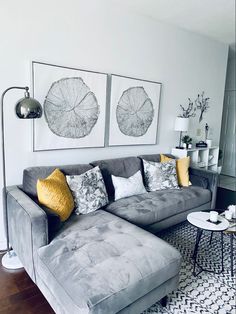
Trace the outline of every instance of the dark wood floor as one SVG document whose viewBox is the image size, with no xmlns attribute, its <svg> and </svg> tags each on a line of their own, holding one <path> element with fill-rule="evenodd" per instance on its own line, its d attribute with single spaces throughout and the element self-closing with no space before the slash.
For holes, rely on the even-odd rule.
<svg viewBox="0 0 236 314">
<path fill-rule="evenodd" d="M 0 314 L 53 314 L 54 312 L 51 308 L 46 300 L 40 291 L 27 274 L 23 269 L 19 270 L 7 270 L 0 265 Z M 0 259 L 0 261 L 2 257 L 2 253 Z"/>
</svg>

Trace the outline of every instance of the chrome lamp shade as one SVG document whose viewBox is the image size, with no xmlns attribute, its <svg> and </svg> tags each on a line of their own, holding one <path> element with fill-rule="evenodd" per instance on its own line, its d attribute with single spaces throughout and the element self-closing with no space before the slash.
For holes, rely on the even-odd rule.
<svg viewBox="0 0 236 314">
<path fill-rule="evenodd" d="M 25 93 L 25 97 L 21 99 L 16 103 L 15 110 L 17 117 L 21 119 L 33 119 L 40 118 L 42 115 L 42 108 L 40 103 L 35 99 L 30 97 L 29 93 L 27 90 Z"/>
</svg>

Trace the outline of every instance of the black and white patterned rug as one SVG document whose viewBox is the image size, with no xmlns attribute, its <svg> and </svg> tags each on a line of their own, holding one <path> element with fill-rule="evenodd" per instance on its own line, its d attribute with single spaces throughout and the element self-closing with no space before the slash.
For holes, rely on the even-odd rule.
<svg viewBox="0 0 236 314">
<path fill-rule="evenodd" d="M 193 262 L 191 257 L 194 248 L 196 235 L 196 228 L 185 221 L 184 223 L 173 227 L 158 234 L 158 236 L 172 245 L 180 251 L 183 259 L 180 274 L 180 279 L 179 288 L 168 296 L 168 303 L 164 309 L 158 302 L 152 306 L 142 314 L 167 313 L 172 313 L 177 314 L 184 313 L 188 314 L 195 313 L 236 314 L 236 242 L 234 237 L 234 277 L 231 276 L 230 267 L 230 237 L 224 234 L 224 272 L 218 275 L 213 273 L 205 272 L 200 273 L 196 278 L 192 275 L 193 267 Z M 199 261 L 205 268 L 210 269 L 214 268 L 219 271 L 221 268 L 221 250 L 220 233 L 214 233 L 211 245 L 209 243 L 211 233 L 204 230 L 199 247 Z"/>
</svg>

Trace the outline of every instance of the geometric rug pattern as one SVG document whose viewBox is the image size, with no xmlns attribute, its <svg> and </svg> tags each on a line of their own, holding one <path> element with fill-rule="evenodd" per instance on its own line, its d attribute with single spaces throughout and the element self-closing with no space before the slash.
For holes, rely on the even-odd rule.
<svg viewBox="0 0 236 314">
<path fill-rule="evenodd" d="M 179 286 L 177 290 L 168 295 L 167 307 L 162 307 L 159 301 L 141 314 L 165 313 L 174 314 L 188 314 L 192 313 L 197 314 L 199 313 L 204 314 L 210 313 L 219 314 L 236 314 L 236 241 L 235 236 L 233 241 L 234 249 L 234 277 L 231 276 L 230 261 L 230 237 L 224 234 L 224 272 L 220 274 L 211 273 L 203 271 L 197 277 L 193 276 L 193 264 L 192 257 L 196 237 L 197 229 L 186 221 L 185 222 L 158 233 L 157 236 L 161 238 L 179 250 L 182 256 L 182 264 L 180 274 L 180 279 Z M 210 231 L 203 231 L 201 241 L 199 245 L 198 256 L 198 263 L 207 269 L 214 269 L 217 271 L 221 270 L 221 248 L 220 233 L 215 232 L 210 245 Z"/>
</svg>

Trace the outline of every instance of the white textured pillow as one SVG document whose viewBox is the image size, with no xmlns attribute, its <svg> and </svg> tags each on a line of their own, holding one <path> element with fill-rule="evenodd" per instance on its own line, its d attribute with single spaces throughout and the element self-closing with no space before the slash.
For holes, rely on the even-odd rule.
<svg viewBox="0 0 236 314">
<path fill-rule="evenodd" d="M 98 166 L 80 175 L 74 175 L 66 176 L 66 179 L 73 196 L 76 207 L 75 211 L 77 215 L 78 214 L 86 214 L 94 211 L 108 204 L 108 197 L 105 186 L 103 178 L 100 170 Z"/>
<path fill-rule="evenodd" d="M 140 170 L 133 175 L 128 178 L 120 177 L 112 175 L 112 181 L 114 186 L 115 192 L 115 200 L 135 195 L 142 194 L 147 192 L 144 186 L 141 173 Z"/>
</svg>

